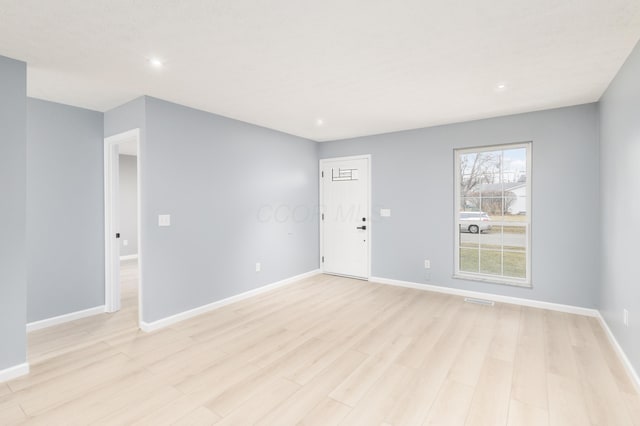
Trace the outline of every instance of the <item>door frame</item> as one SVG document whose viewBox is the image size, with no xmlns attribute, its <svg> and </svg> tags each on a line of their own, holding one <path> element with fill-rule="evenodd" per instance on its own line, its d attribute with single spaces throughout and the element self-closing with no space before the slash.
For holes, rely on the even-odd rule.
<svg viewBox="0 0 640 426">
<path fill-rule="evenodd" d="M 113 265 L 121 260 L 115 256 L 118 241 L 112 236 L 120 230 L 115 229 L 116 218 L 114 212 L 113 204 L 119 194 L 119 188 L 114 185 L 114 170 L 118 158 L 113 155 L 113 147 L 127 141 L 134 139 L 137 147 L 136 161 L 137 165 L 137 222 L 138 256 L 138 327 L 142 320 L 142 297 L 143 285 L 142 262 L 143 258 L 142 252 L 141 189 L 141 161 L 140 138 L 140 128 L 130 130 L 108 137 L 104 139 L 104 198 L 105 242 L 105 313 L 115 312 L 119 309 L 120 287 L 119 277 L 114 277 Z"/>
<path fill-rule="evenodd" d="M 368 163 L 368 171 L 367 175 L 368 183 L 366 187 L 366 196 L 368 207 L 368 214 L 369 220 L 367 226 L 367 239 L 368 243 L 367 254 L 367 276 L 363 278 L 369 280 L 371 277 L 372 264 L 371 263 L 372 238 L 373 218 L 372 214 L 373 210 L 371 201 L 372 187 L 372 167 L 371 154 L 338 157 L 324 158 L 319 160 L 319 223 L 320 221 L 319 232 L 320 248 L 319 259 L 320 269 L 322 273 L 326 273 L 324 269 L 324 264 L 322 260 L 324 249 L 324 222 L 321 215 L 324 213 L 323 195 L 323 180 L 322 173 L 324 164 L 336 161 L 342 161 L 366 159 Z"/>
</svg>

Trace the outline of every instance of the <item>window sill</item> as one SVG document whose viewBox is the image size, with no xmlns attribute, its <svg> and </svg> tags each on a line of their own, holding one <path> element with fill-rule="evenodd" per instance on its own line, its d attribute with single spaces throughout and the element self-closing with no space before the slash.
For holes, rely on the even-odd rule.
<svg viewBox="0 0 640 426">
<path fill-rule="evenodd" d="M 472 281 L 473 281 L 491 284 L 506 285 L 515 287 L 526 288 L 532 288 L 532 285 L 530 281 L 515 281 L 488 276 L 464 274 L 459 273 L 455 273 L 451 278 Z"/>
</svg>

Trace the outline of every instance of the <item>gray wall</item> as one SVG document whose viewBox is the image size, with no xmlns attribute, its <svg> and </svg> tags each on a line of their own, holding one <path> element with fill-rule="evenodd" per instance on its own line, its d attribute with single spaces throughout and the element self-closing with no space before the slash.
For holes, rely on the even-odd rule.
<svg viewBox="0 0 640 426">
<path fill-rule="evenodd" d="M 145 106 L 146 98 L 143 96 L 115 108 L 104 113 L 104 138 L 134 129 L 139 128 L 141 133 L 141 146 L 145 136 Z"/>
<path fill-rule="evenodd" d="M 599 276 L 598 111 L 596 104 L 573 107 L 352 139 L 319 144 L 320 158 L 363 154 L 372 154 L 372 203 L 374 208 L 372 233 L 372 272 L 374 276 L 490 293 L 593 308 L 597 306 Z M 462 280 L 452 278 L 454 266 L 454 148 L 532 141 L 532 289 Z M 384 219 L 379 216 L 379 208 L 391 208 L 392 216 Z M 430 275 L 424 268 L 424 259 L 431 259 Z"/>
<path fill-rule="evenodd" d="M 149 97 L 142 97 L 105 113 L 105 136 L 110 136 L 136 128 L 141 128 L 140 153 L 140 178 L 142 230 L 143 320 L 150 322 L 231 296 L 273 282 L 318 268 L 317 171 L 317 145 L 311 141 Z M 166 228 L 157 227 L 158 214 L 170 214 L 172 225 Z M 255 262 L 262 262 L 262 272 L 255 273 Z"/>
<path fill-rule="evenodd" d="M 634 50 L 604 95 L 600 102 L 601 125 L 601 195 L 602 217 L 602 282 L 600 310 L 615 336 L 638 372 L 640 372 L 640 288 L 636 266 L 638 259 L 640 235 L 640 228 L 635 222 L 640 210 L 640 43 Z M 623 311 L 625 307 L 629 311 L 630 327 L 623 326 Z"/>
<path fill-rule="evenodd" d="M 28 256 L 27 320 L 31 322 L 94 307 L 104 304 L 104 238 L 103 197 L 103 113 L 30 98 L 27 101 L 27 155 L 28 159 L 27 176 L 27 234 Z"/>
<path fill-rule="evenodd" d="M 26 200 L 26 63 L 0 56 L 0 193 L 2 197 L 0 203 L 0 305 L 0 371 L 24 363 L 26 359 L 26 228 L 25 220 Z"/>
<path fill-rule="evenodd" d="M 143 289 L 143 319 L 149 322 L 318 268 L 317 171 L 317 143 L 275 131 L 147 97 L 146 102 L 146 139 L 142 145 L 141 183 L 143 211 L 142 235 Z M 171 214 L 171 227 L 159 228 L 157 214 Z M 262 272 L 255 273 L 255 262 L 262 262 Z M 296 218 L 286 215 L 296 209 Z M 276 209 L 280 209 L 277 218 L 272 214 Z"/>
<path fill-rule="evenodd" d="M 137 230 L 137 156 L 125 155 L 121 154 L 119 157 L 119 197 L 120 225 L 119 230 L 121 234 L 120 244 L 120 256 L 136 255 L 138 253 Z M 123 244 L 127 241 L 128 245 Z"/>
</svg>

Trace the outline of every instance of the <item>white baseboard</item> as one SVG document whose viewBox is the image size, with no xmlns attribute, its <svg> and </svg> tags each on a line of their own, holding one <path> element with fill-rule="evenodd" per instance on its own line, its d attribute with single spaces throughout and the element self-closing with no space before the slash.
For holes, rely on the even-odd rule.
<svg viewBox="0 0 640 426">
<path fill-rule="evenodd" d="M 131 254 L 133 255 L 128 255 L 120 256 L 119 259 L 121 261 L 129 260 L 133 260 L 138 258 L 138 254 Z"/>
<path fill-rule="evenodd" d="M 635 386 L 637 392 L 640 394 L 640 378 L 638 374 L 624 351 L 615 337 L 604 318 L 599 311 L 597 317 L 599 319 L 600 323 L 605 331 L 610 342 L 618 356 L 620 360 L 624 366 L 631 380 Z"/>
<path fill-rule="evenodd" d="M 58 316 L 33 322 L 27 324 L 26 329 L 29 332 L 45 328 L 94 315 L 100 314 L 105 312 L 105 305 L 95 307 Z"/>
<path fill-rule="evenodd" d="M 0 371 L 0 383 L 8 381 L 27 374 L 29 373 L 29 364 L 26 362 L 21 364 L 1 370 Z"/>
<path fill-rule="evenodd" d="M 292 283 L 322 273 L 317 269 L 273 283 L 242 293 L 183 312 L 158 320 L 151 322 L 140 322 L 140 328 L 146 332 L 151 332 L 185 320 L 211 311 L 230 304 L 261 294 Z"/>
<path fill-rule="evenodd" d="M 467 297 L 479 298 L 498 302 L 525 306 L 588 316 L 595 317 L 599 316 L 598 310 L 594 309 L 534 300 L 507 296 L 497 295 L 489 293 L 465 290 L 428 284 L 410 282 L 378 277 L 370 277 L 368 281 L 384 284 L 410 288 Z"/>
</svg>

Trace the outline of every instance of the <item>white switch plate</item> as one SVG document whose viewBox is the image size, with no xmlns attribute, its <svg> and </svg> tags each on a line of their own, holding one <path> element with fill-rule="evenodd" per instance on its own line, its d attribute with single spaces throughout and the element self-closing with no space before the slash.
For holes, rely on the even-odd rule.
<svg viewBox="0 0 640 426">
<path fill-rule="evenodd" d="M 391 210 L 389 209 L 380 209 L 380 216 L 383 217 L 390 217 L 391 215 Z"/>
<path fill-rule="evenodd" d="M 256 263 L 256 272 L 260 272 L 261 270 L 261 265 L 260 263 Z"/>
<path fill-rule="evenodd" d="M 163 227 L 167 227 L 171 225 L 170 215 L 166 214 L 167 215 L 158 215 L 158 226 Z"/>
<path fill-rule="evenodd" d="M 128 240 L 123 240 L 123 246 L 128 246 L 129 243 Z"/>
<path fill-rule="evenodd" d="M 430 259 L 429 261 L 428 259 L 424 261 L 425 270 L 426 269 L 430 269 Z"/>
</svg>

